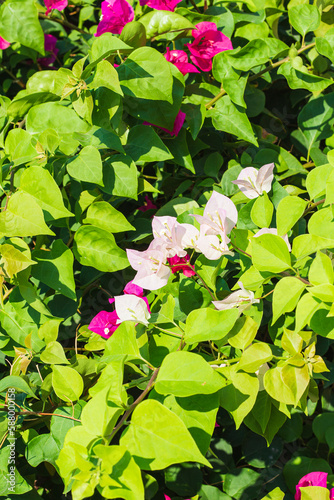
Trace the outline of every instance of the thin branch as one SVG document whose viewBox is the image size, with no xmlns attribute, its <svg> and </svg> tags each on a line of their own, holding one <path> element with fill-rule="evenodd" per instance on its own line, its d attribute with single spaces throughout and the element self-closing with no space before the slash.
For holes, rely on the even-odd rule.
<svg viewBox="0 0 334 500">
<path fill-rule="evenodd" d="M 119 430 L 135 408 L 145 397 L 151 389 L 157 377 L 160 368 L 156 368 L 153 373 L 145 389 L 139 397 L 132 404 L 124 414 L 123 416 L 112 432 L 108 437 L 111 441 L 118 431 Z"/>
<path fill-rule="evenodd" d="M 312 205 L 305 210 L 302 216 L 303 217 L 310 212 L 316 207 L 321 204 L 325 202 L 325 198 L 322 199 L 314 203 L 312 203 Z"/>
<path fill-rule="evenodd" d="M 56 22 L 62 25 L 63 27 L 78 31 L 79 32 L 83 34 L 89 35 L 89 33 L 79 28 L 75 25 L 65 20 L 57 18 L 58 17 L 51 17 L 46 15 L 42 13 L 39 13 L 39 18 Z"/>
<path fill-rule="evenodd" d="M 253 75 L 248 78 L 248 82 L 250 82 L 258 78 L 264 74 L 272 70 L 289 61 L 289 56 L 287 56 L 287 57 L 277 62 L 272 64 L 261 71 Z M 206 109 L 210 109 L 220 98 L 226 94 L 226 92 L 223 88 L 211 101 L 205 105 Z M 299 54 L 315 46 L 315 42 L 301 48 L 297 51 L 298 53 Z"/>
</svg>

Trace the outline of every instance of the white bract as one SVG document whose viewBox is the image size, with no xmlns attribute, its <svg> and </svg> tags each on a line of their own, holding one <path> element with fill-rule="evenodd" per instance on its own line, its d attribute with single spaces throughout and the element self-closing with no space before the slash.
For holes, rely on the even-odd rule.
<svg viewBox="0 0 334 500">
<path fill-rule="evenodd" d="M 240 189 L 249 199 L 253 199 L 263 194 L 263 192 L 270 192 L 272 182 L 274 178 L 273 171 L 275 166 L 273 162 L 262 166 L 259 170 L 253 167 L 248 167 L 242 170 L 236 180 L 232 182 L 240 187 Z"/>
<path fill-rule="evenodd" d="M 116 322 L 116 324 L 120 324 L 124 321 L 134 321 L 137 323 L 141 323 L 148 326 L 148 319 L 150 318 L 150 314 L 148 310 L 146 302 L 141 298 L 135 295 L 126 294 L 121 296 L 115 296 L 115 310 L 119 318 Z"/>
<path fill-rule="evenodd" d="M 230 309 L 234 307 L 238 307 L 239 311 L 243 311 L 247 309 L 254 303 L 260 303 L 259 299 L 255 299 L 252 291 L 245 289 L 241 281 L 238 281 L 238 285 L 239 285 L 241 289 L 234 292 L 224 299 L 220 301 L 212 301 L 217 310 L 225 310 Z"/>
<path fill-rule="evenodd" d="M 265 234 L 270 234 L 277 235 L 277 229 L 275 228 L 263 228 L 259 230 L 253 237 L 257 237 L 262 235 Z M 291 246 L 289 242 L 287 234 L 283 235 L 285 236 L 280 236 L 285 242 L 287 245 L 289 252 L 291 252 Z"/>
<path fill-rule="evenodd" d="M 214 190 L 204 210 L 203 216 L 199 215 L 192 215 L 201 225 L 205 227 L 205 234 L 212 235 L 228 235 L 236 224 L 238 217 L 238 212 L 233 202 L 227 197 L 215 191 Z"/>
<path fill-rule="evenodd" d="M 161 288 L 167 284 L 171 270 L 163 264 L 166 262 L 166 254 L 163 250 L 152 248 L 157 245 L 153 241 L 154 245 L 151 244 L 147 250 L 142 252 L 134 250 L 127 249 L 127 256 L 131 266 L 133 269 L 137 270 L 137 273 L 132 281 L 135 284 L 145 289 L 154 290 Z"/>
</svg>

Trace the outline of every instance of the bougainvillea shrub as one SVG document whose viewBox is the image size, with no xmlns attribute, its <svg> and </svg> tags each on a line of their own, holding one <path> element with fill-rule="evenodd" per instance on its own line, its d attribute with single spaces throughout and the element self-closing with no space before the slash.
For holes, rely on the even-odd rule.
<svg viewBox="0 0 334 500">
<path fill-rule="evenodd" d="M 0 498 L 8 499 L 243 500 L 328 500 L 333 497 L 334 416 L 332 342 L 334 338 L 334 133 L 333 92 L 334 14 L 331 0 L 247 0 L 235 3 L 221 0 L 102 0 L 4 0 L 0 6 L 0 155 L 1 177 L 0 244 L 0 434 Z"/>
</svg>

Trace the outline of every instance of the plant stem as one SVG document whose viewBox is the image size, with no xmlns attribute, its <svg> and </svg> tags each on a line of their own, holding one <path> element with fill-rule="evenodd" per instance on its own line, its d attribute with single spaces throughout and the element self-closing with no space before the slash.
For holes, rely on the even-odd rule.
<svg viewBox="0 0 334 500">
<path fill-rule="evenodd" d="M 145 389 L 139 397 L 132 404 L 124 414 L 123 416 L 112 432 L 108 437 L 111 441 L 118 431 L 123 425 L 124 423 L 138 404 L 142 401 L 151 389 L 157 377 L 160 368 L 156 368 L 153 373 Z"/>
<path fill-rule="evenodd" d="M 54 17 L 51 17 L 46 15 L 42 13 L 39 13 L 39 18 L 57 22 L 66 28 L 72 29 L 77 31 L 83 34 L 85 34 L 89 35 L 89 33 L 79 28 L 75 25 L 65 20 Z"/>
<path fill-rule="evenodd" d="M 253 75 L 248 78 L 248 82 L 250 82 L 258 78 L 267 72 L 268 72 L 278 67 L 286 62 L 288 62 L 290 58 L 288 56 L 283 59 L 277 62 L 272 64 L 261 71 Z M 223 88 L 211 101 L 205 105 L 206 109 L 210 109 L 220 98 L 226 94 L 226 92 Z M 298 50 L 298 54 L 299 54 L 315 46 L 315 42 L 302 47 Z"/>
<path fill-rule="evenodd" d="M 316 202 L 311 204 L 311 206 L 307 208 L 304 212 L 302 216 L 303 217 L 308 213 L 314 209 L 316 207 L 321 204 L 325 202 L 325 198 L 322 199 Z"/>
<path fill-rule="evenodd" d="M 2 69 L 13 79 L 14 83 L 16 83 L 23 89 L 27 88 L 26 87 L 24 83 L 19 79 L 9 70 L 3 65 L 0 65 L 1 70 Z"/>
</svg>

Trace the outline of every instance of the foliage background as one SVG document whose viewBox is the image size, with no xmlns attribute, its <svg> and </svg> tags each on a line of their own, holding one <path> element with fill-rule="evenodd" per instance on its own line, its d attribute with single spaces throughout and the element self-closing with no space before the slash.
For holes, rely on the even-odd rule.
<svg viewBox="0 0 334 500">
<path fill-rule="evenodd" d="M 101 5 L 91 0 L 73 0 L 63 13 L 53 10 L 47 17 L 44 4 L 29 0 L 5 0 L 0 6 L 0 35 L 12 45 L 0 53 L 1 273 L 2 284 L 0 322 L 1 417 L 0 492 L 3 499 L 65 498 L 145 498 L 158 500 L 164 497 L 221 500 L 225 499 L 292 498 L 299 478 L 313 469 L 329 472 L 329 483 L 334 485 L 331 466 L 334 443 L 332 340 L 334 336 L 333 307 L 334 292 L 332 259 L 334 246 L 333 197 L 334 164 L 333 105 L 333 1 L 248 0 L 244 2 L 199 1 L 178 3 L 175 12 L 156 11 L 134 4 L 136 19 L 119 37 L 109 33 L 95 38 Z M 179 353 L 180 338 L 163 332 L 186 328 L 191 311 L 212 310 L 210 295 L 198 280 L 175 274 L 165 288 L 147 294 L 154 314 L 148 329 L 126 322 L 108 342 L 86 328 L 96 313 L 109 307 L 108 296 L 119 295 L 134 274 L 126 259 L 125 248 L 145 249 L 152 238 L 151 216 L 177 215 L 179 222 L 195 223 L 189 214 L 201 212 L 213 190 L 232 198 L 240 215 L 231 237 L 235 255 L 215 262 L 198 257 L 196 270 L 220 300 L 233 290 L 238 279 L 258 297 L 265 297 L 218 339 L 209 337 L 218 319 L 200 323 L 199 341 L 188 341 L 185 348 L 211 373 L 208 363 L 230 365 L 214 371 L 226 382 L 222 389 L 203 394 L 191 378 L 195 370 L 170 354 Z M 191 27 L 202 21 L 212 21 L 232 41 L 234 50 L 215 55 L 212 72 L 184 76 L 162 56 L 167 46 L 182 49 L 191 39 Z M 275 179 L 270 194 L 250 201 L 231 182 L 249 165 L 258 167 L 275 162 Z M 7 481 L 9 448 L 5 393 L 10 386 L 17 389 L 16 492 L 9 495 Z M 250 244 L 249 238 L 261 227 L 277 227 L 280 234 L 288 233 L 293 253 L 277 263 L 277 237 L 264 238 L 263 245 Z M 151 388 L 152 369 L 159 367 L 167 355 L 176 373 L 176 386 L 150 391 L 149 398 L 139 402 Z M 137 421 L 142 420 L 132 441 L 122 429 L 114 436 L 113 428 L 135 400 Z M 39 59 L 44 56 L 44 33 L 57 37 L 58 54 L 52 68 L 43 68 Z M 164 428 L 169 433 L 164 445 L 152 452 L 157 464 L 150 465 L 145 447 L 153 444 Z M 176 138 L 156 127 L 172 128 L 179 109 L 186 113 L 186 122 Z M 265 361 L 271 366 L 264 391 L 258 391 L 256 372 Z M 255 337 L 265 353 L 252 356 L 245 349 Z M 173 439 L 188 444 L 178 456 L 171 444 Z M 147 194 L 158 208 L 141 212 Z M 190 376 L 194 391 L 178 397 Z M 242 355 L 245 369 L 236 367 Z"/>
</svg>

